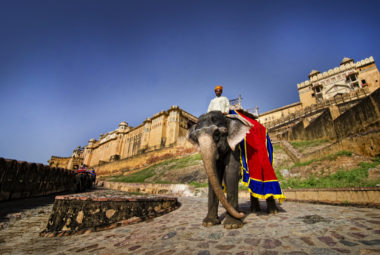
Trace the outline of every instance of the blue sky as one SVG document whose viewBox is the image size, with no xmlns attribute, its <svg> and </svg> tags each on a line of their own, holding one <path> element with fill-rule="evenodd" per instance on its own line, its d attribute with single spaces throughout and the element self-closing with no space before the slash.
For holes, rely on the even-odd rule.
<svg viewBox="0 0 380 255">
<path fill-rule="evenodd" d="M 376 61 L 380 59 L 380 43 L 379 22 L 380 1 L 284 1 L 231 0 L 227 1 L 195 0 L 142 0 L 106 1 L 86 0 L 42 1 L 0 0 L 0 157 L 36 162 L 46 163 L 51 155 L 69 156 L 77 145 L 85 146 L 90 138 L 99 139 L 99 134 L 114 130 L 122 120 L 135 127 L 159 111 L 168 109 L 172 105 L 177 105 L 196 116 L 206 111 L 209 101 L 214 97 L 213 88 L 219 84 L 224 86 L 224 95 L 231 99 L 242 94 L 244 107 L 248 109 L 257 106 L 263 112 L 299 101 L 296 84 L 305 80 L 313 68 L 322 72 L 339 65 L 343 57 L 350 57 L 357 61 L 373 55 Z"/>
</svg>

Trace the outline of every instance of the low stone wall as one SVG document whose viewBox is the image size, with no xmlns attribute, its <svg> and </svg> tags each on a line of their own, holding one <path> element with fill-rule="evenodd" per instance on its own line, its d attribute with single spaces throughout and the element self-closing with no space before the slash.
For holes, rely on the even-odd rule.
<svg viewBox="0 0 380 255">
<path fill-rule="evenodd" d="M 51 167 L 46 165 L 33 163 L 23 162 L 1 158 L 0 159 L 0 201 L 12 200 L 17 199 L 41 196 L 64 192 L 68 191 L 75 192 L 77 188 L 78 182 L 76 178 L 75 172 L 67 169 Z"/>
<path fill-rule="evenodd" d="M 353 205 L 380 208 L 380 187 L 375 187 L 373 188 L 352 188 L 330 189 L 287 189 L 283 191 L 288 201 L 297 201 L 304 202 L 321 203 L 343 205 Z"/>
<path fill-rule="evenodd" d="M 117 194 L 109 195 L 105 194 L 99 195 L 89 193 L 85 194 L 81 194 L 62 196 L 56 196 L 53 209 L 46 228 L 39 234 L 42 236 L 52 237 L 53 236 L 65 236 L 75 234 L 81 234 L 93 231 L 98 231 L 113 228 L 120 226 L 136 223 L 159 216 L 172 211 L 179 207 L 179 203 L 176 198 L 170 197 L 155 197 L 129 196 Z"/>
<path fill-rule="evenodd" d="M 330 189 L 284 189 L 283 192 L 287 199 L 284 201 L 296 201 L 303 202 L 320 203 L 344 205 L 354 205 L 380 208 L 380 187 L 375 187 L 371 188 L 352 188 Z M 181 196 L 207 196 L 208 188 L 200 188 L 196 189 L 189 185 L 183 184 L 158 184 L 136 183 L 123 183 L 101 182 L 104 186 L 110 189 L 132 192 L 139 192 L 149 194 L 163 194 Z M 247 190 L 239 190 L 239 198 L 249 198 L 250 194 Z"/>
<path fill-rule="evenodd" d="M 164 184 L 142 183 L 129 183 L 111 182 L 107 182 L 101 181 L 96 184 L 99 186 L 110 189 L 123 191 L 128 192 L 134 192 L 148 194 L 168 194 L 180 196 L 195 196 L 195 190 L 192 186 L 185 184 Z"/>
</svg>

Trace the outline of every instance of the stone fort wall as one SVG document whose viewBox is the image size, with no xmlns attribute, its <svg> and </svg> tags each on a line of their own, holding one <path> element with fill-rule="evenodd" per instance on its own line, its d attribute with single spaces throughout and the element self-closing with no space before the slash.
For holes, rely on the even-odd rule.
<svg viewBox="0 0 380 255">
<path fill-rule="evenodd" d="M 304 122 L 300 121 L 281 134 L 281 139 L 292 140 L 305 140 L 326 139 L 345 142 L 339 142 L 339 148 L 345 148 L 363 155 L 375 156 L 380 154 L 380 88 L 349 109 L 335 118 L 336 115 L 334 113 L 336 109 L 332 108 L 325 109 L 320 115 L 311 122 L 306 125 Z M 351 139 L 345 139 L 349 137 Z"/>
<path fill-rule="evenodd" d="M 8 159 L 0 158 L 0 201 L 12 200 L 25 198 L 42 196 L 57 193 L 76 190 L 76 185 L 75 172 L 67 169 L 52 167 L 46 165 L 40 164 L 17 161 Z"/>
</svg>

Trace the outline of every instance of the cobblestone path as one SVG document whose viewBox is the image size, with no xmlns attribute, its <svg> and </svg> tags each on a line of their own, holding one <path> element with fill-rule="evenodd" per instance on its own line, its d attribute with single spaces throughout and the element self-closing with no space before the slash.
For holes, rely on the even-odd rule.
<svg viewBox="0 0 380 255">
<path fill-rule="evenodd" d="M 222 225 L 206 228 L 201 225 L 207 209 L 207 198 L 182 197 L 178 199 L 182 205 L 178 210 L 149 221 L 103 231 L 68 237 L 39 237 L 39 233 L 46 225 L 52 205 L 47 205 L 27 210 L 21 213 L 12 214 L 10 222 L 0 226 L 0 254 L 134 254 L 157 254 L 161 255 L 178 254 L 197 254 L 201 255 L 214 254 L 290 254 L 294 255 L 311 254 L 380 254 L 380 209 L 333 206 L 290 202 L 285 202 L 280 206 L 281 210 L 278 214 L 269 216 L 264 213 L 257 214 L 253 213 L 246 215 L 244 228 L 234 230 L 225 230 Z M 248 213 L 249 203 L 247 199 L 241 199 L 240 208 Z M 225 211 L 221 206 L 219 215 L 224 216 Z M 262 203 L 263 209 L 266 203 Z"/>
</svg>

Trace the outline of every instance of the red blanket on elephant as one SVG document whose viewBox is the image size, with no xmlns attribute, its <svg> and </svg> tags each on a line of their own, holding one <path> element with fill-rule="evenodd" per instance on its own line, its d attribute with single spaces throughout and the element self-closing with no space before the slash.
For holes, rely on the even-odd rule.
<svg viewBox="0 0 380 255">
<path fill-rule="evenodd" d="M 238 114 L 253 124 L 253 126 L 242 142 L 239 144 L 241 153 L 242 175 L 242 183 L 247 186 L 252 196 L 263 199 L 273 196 L 273 197 L 281 202 L 286 198 L 282 192 L 272 165 L 273 161 L 273 148 L 265 127 L 257 121 L 246 115 L 242 111 L 234 110 L 233 109 L 232 114 Z"/>
</svg>

